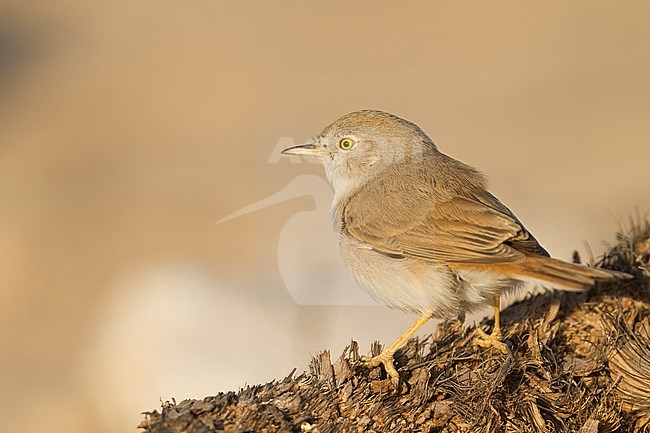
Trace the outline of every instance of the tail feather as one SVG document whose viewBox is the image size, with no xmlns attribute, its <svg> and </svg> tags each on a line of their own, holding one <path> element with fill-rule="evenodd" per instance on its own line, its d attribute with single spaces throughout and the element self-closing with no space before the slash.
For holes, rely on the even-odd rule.
<svg viewBox="0 0 650 433">
<path fill-rule="evenodd" d="M 578 291 L 585 290 L 601 281 L 630 279 L 632 276 L 626 273 L 591 267 L 570 263 L 547 257 L 528 256 L 522 266 L 512 266 L 510 270 L 515 278 L 525 281 L 529 281 L 544 285 L 548 285 L 565 290 Z"/>
</svg>

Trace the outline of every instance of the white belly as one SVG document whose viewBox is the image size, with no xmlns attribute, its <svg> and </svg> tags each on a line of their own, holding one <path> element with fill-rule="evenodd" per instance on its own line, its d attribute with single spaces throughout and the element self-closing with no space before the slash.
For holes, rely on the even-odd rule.
<svg viewBox="0 0 650 433">
<path fill-rule="evenodd" d="M 515 282 L 498 275 L 481 272 L 464 271 L 458 276 L 448 266 L 410 258 L 393 258 L 375 251 L 359 241 L 344 234 L 339 234 L 339 246 L 344 262 L 360 286 L 364 289 L 378 302 L 395 309 L 422 314 L 432 313 L 436 317 L 456 317 L 462 312 L 468 312 L 491 304 L 492 296 L 514 285 Z"/>
<path fill-rule="evenodd" d="M 375 300 L 392 308 L 421 314 L 432 313 L 438 317 L 450 317 L 458 314 L 459 302 L 457 292 L 458 281 L 452 272 L 446 266 L 434 265 L 422 261 L 407 258 L 401 259 L 392 258 L 374 251 L 355 239 L 341 233 L 339 237 L 339 247 L 345 264 L 351 272 L 360 286 L 368 292 Z"/>
</svg>

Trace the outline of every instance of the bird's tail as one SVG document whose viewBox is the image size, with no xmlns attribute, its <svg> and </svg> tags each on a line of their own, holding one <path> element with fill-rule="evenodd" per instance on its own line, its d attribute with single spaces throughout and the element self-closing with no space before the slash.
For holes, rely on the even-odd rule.
<svg viewBox="0 0 650 433">
<path fill-rule="evenodd" d="M 598 268 L 594 268 L 541 256 L 528 256 L 524 262 L 520 265 L 511 267 L 510 270 L 512 276 L 520 280 L 537 283 L 546 286 L 551 286 L 560 289 L 574 291 L 581 291 L 593 286 L 599 281 L 632 279 L 632 275 L 622 272 L 614 271 Z"/>
</svg>

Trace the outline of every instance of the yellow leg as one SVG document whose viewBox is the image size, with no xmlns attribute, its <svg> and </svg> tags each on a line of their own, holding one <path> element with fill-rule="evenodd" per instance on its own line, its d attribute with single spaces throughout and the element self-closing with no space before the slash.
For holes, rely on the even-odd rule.
<svg viewBox="0 0 650 433">
<path fill-rule="evenodd" d="M 432 314 L 420 316 L 396 341 L 386 348 L 378 355 L 371 358 L 362 356 L 360 360 L 360 365 L 369 368 L 373 368 L 383 364 L 387 373 L 395 383 L 399 383 L 399 375 L 393 363 L 393 357 L 396 351 L 406 343 L 420 327 L 422 327 L 432 316 Z"/>
<path fill-rule="evenodd" d="M 509 353 L 509 350 L 506 344 L 501 341 L 502 336 L 500 326 L 500 295 L 495 295 L 493 299 L 494 311 L 494 325 L 492 333 L 488 335 L 482 329 L 478 328 L 476 330 L 477 337 L 472 344 L 488 348 L 493 347 L 505 354 Z"/>
</svg>

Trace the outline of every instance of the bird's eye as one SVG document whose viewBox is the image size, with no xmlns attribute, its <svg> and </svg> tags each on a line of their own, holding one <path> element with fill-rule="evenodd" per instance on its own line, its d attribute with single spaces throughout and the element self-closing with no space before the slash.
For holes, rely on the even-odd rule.
<svg viewBox="0 0 650 433">
<path fill-rule="evenodd" d="M 355 145 L 355 141 L 353 139 L 349 138 L 342 138 L 339 142 L 339 147 L 343 150 L 349 150 Z"/>
</svg>

